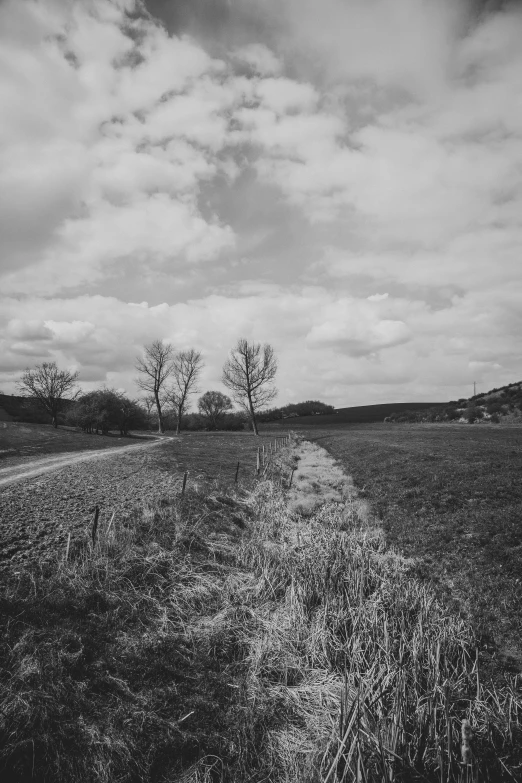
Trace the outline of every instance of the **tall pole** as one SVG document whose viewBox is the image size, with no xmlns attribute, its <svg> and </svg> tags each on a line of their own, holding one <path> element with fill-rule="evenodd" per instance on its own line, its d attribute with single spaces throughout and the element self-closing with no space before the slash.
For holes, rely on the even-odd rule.
<svg viewBox="0 0 522 783">
<path fill-rule="evenodd" d="M 474 388 L 474 397 L 476 394 L 476 384 L 475 380 L 473 384 Z"/>
</svg>

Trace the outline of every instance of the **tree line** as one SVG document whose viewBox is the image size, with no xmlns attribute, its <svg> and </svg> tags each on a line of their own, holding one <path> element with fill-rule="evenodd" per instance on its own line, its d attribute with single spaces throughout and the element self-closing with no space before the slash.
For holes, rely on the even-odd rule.
<svg viewBox="0 0 522 783">
<path fill-rule="evenodd" d="M 194 395 L 200 392 L 200 377 L 204 365 L 201 353 L 193 349 L 176 352 L 170 343 L 156 340 L 144 346 L 143 352 L 136 360 L 136 386 L 146 394 L 142 400 L 132 400 L 122 393 L 112 389 L 102 389 L 82 394 L 77 384 L 80 373 L 59 369 L 55 362 L 46 362 L 31 369 L 26 369 L 17 385 L 22 393 L 36 400 L 49 415 L 54 427 L 58 426 L 59 417 L 87 432 L 100 432 L 104 434 L 116 428 L 124 436 L 132 429 L 147 427 L 154 409 L 159 434 L 165 432 L 165 418 L 175 416 L 177 433 L 181 431 Z M 274 383 L 278 366 L 272 345 L 253 342 L 241 338 L 230 352 L 222 370 L 222 382 L 231 394 L 231 398 L 218 391 L 207 391 L 198 400 L 199 415 L 208 429 L 220 429 L 233 410 L 233 401 L 248 421 L 254 434 L 258 435 L 259 413 L 278 395 Z"/>
</svg>

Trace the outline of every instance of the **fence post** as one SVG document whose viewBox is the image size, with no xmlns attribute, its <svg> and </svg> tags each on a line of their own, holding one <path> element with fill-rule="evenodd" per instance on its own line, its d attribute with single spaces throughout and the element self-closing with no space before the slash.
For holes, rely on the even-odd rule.
<svg viewBox="0 0 522 783">
<path fill-rule="evenodd" d="M 290 489 L 292 485 L 293 476 L 295 471 L 295 468 L 292 468 L 289 482 L 289 486 L 288 488 Z"/>
<path fill-rule="evenodd" d="M 257 475 L 259 475 L 260 471 L 260 448 L 258 448 L 257 451 L 256 470 Z"/>
<path fill-rule="evenodd" d="M 238 481 L 238 477 L 240 465 L 240 463 L 238 460 L 235 475 L 235 483 L 239 482 Z"/>
<path fill-rule="evenodd" d="M 114 511 L 106 531 L 106 537 L 108 537 L 108 535 L 111 529 L 113 521 L 114 521 L 116 511 Z"/>
<path fill-rule="evenodd" d="M 99 516 L 100 511 L 98 506 L 95 507 L 94 516 L 92 530 L 92 543 L 94 547 L 94 544 L 95 546 L 97 533 Z"/>
<path fill-rule="evenodd" d="M 185 492 L 188 474 L 188 471 L 185 471 L 184 475 L 183 480 L 181 495 L 183 496 Z"/>
</svg>

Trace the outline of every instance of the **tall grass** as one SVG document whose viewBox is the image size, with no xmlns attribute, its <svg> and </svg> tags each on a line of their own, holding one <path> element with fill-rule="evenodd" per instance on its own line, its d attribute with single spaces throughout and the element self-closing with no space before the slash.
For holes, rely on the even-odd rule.
<svg viewBox="0 0 522 783">
<path fill-rule="evenodd" d="M 411 577 L 408 562 L 386 548 L 382 533 L 350 512 L 350 505 L 324 505 L 313 517 L 298 525 L 300 545 L 283 546 L 295 533 L 296 522 L 289 520 L 278 498 L 272 498 L 272 509 L 264 498 L 267 538 L 254 538 L 244 545 L 243 555 L 260 577 L 259 601 L 264 607 L 264 633 L 251 638 L 249 657 L 250 670 L 256 689 L 286 707 L 287 723 L 270 734 L 266 741 L 281 780 L 459 781 L 516 779 L 520 771 L 521 711 L 520 682 L 512 678 L 496 691 L 482 687 L 477 673 L 473 631 L 464 621 L 448 613 L 428 588 Z M 471 753 L 462 764 L 461 733 L 464 720 L 472 728 Z"/>
<path fill-rule="evenodd" d="M 344 475 L 315 446 L 295 443 L 278 455 L 282 467 L 298 464 L 290 498 L 276 481 L 261 481 L 252 492 L 230 491 L 216 486 L 142 510 L 124 524 L 115 519 L 109 530 L 102 528 L 96 549 L 72 547 L 67 562 L 61 552 L 53 569 L 14 579 L 2 600 L 0 774 L 5 781 L 112 781 L 182 781 L 186 783 L 258 781 L 281 783 L 348 781 L 508 781 L 520 778 L 521 715 L 520 682 L 512 678 L 495 688 L 483 684 L 477 668 L 472 628 L 441 605 L 427 586 L 414 580 L 410 563 L 386 548 L 382 533 Z"/>
</svg>

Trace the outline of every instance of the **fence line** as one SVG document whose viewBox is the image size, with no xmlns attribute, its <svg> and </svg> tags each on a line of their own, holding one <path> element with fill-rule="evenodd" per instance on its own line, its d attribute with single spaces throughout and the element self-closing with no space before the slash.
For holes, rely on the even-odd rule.
<svg viewBox="0 0 522 783">
<path fill-rule="evenodd" d="M 278 468 L 274 463 L 274 458 L 279 450 L 290 444 L 290 434 L 281 438 L 275 438 L 273 445 L 271 440 L 268 446 L 257 447 L 255 475 L 259 478 L 263 479 L 267 476 L 270 468 L 272 468 L 272 478 L 274 479 L 274 468 Z M 100 508 L 97 504 L 94 509 L 91 533 L 92 548 L 95 548 L 99 532 Z M 187 488 L 189 471 L 184 471 L 180 495 L 184 496 Z M 71 534 L 69 531 L 66 547 L 65 557 L 64 559 L 66 563 L 69 557 L 71 539 Z M 239 476 L 241 464 L 239 459 L 235 467 L 234 482 L 237 485 Z M 292 486 L 293 476 L 296 469 L 294 466 L 291 470 L 287 487 L 289 490 Z M 115 517 L 116 512 L 114 510 L 105 534 L 107 536 L 110 531 Z M 283 468 L 279 466 L 279 482 L 282 488 L 284 485 Z"/>
</svg>

